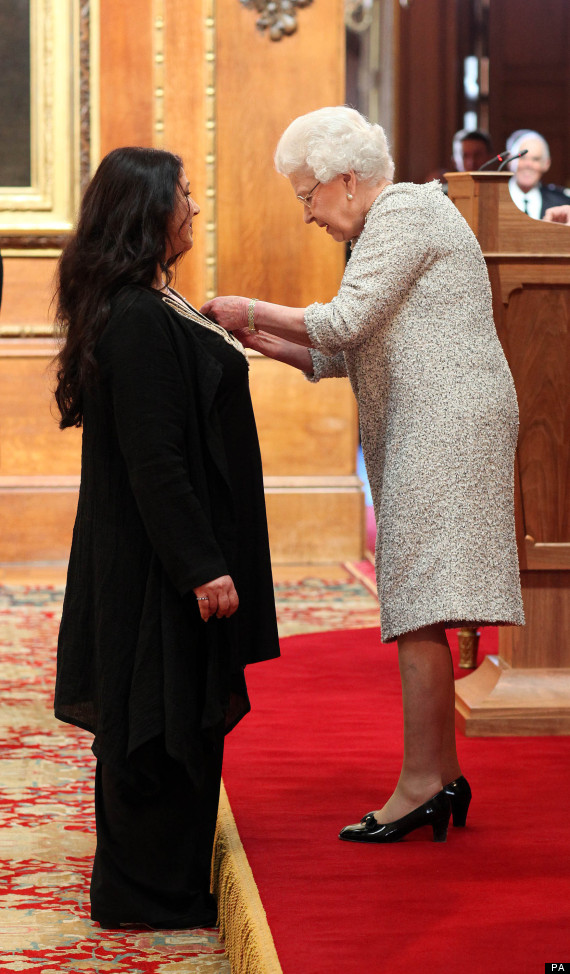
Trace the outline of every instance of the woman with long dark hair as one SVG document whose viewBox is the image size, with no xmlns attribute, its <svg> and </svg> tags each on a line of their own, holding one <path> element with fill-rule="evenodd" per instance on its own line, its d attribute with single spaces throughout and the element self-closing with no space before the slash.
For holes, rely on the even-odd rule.
<svg viewBox="0 0 570 974">
<path fill-rule="evenodd" d="M 244 665 L 279 655 L 259 450 L 249 391 L 247 358 L 241 343 L 204 317 L 170 286 L 178 260 L 192 248 L 193 220 L 198 213 L 180 157 L 158 149 L 120 148 L 105 156 L 84 196 L 77 228 L 60 259 L 56 318 L 62 337 L 55 394 L 62 427 L 83 426 L 81 483 L 59 639 L 55 716 L 92 732 L 97 763 L 95 791 L 97 842 L 91 885 L 91 917 L 107 928 L 139 923 L 158 928 L 209 926 L 216 922 L 216 903 L 210 892 L 210 867 L 219 794 L 224 736 L 249 709 Z"/>
</svg>

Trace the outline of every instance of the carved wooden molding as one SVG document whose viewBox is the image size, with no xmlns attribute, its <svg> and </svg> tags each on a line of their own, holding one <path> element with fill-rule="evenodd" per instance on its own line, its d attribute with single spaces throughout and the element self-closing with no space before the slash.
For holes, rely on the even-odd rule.
<svg viewBox="0 0 570 974">
<path fill-rule="evenodd" d="M 345 0 L 345 24 L 348 30 L 358 33 L 362 33 L 366 31 L 371 27 L 373 20 L 373 0 Z"/>
<path fill-rule="evenodd" d="M 297 8 L 308 7 L 314 0 L 240 0 L 243 6 L 257 11 L 260 15 L 256 22 L 257 28 L 262 31 L 267 30 L 271 41 L 279 41 L 284 36 L 293 34 L 297 29 Z"/>
<path fill-rule="evenodd" d="M 49 249 L 59 252 L 65 245 L 70 235 L 71 231 L 63 233 L 46 233 L 22 235 L 22 234 L 0 235 L 0 251 L 6 256 L 14 256 L 20 252 L 24 255 L 29 256 L 30 251 Z M 5 253 L 9 250 L 9 254 Z"/>
<path fill-rule="evenodd" d="M 537 542 L 528 534 L 525 538 L 525 552 L 526 556 L 525 563 L 520 565 L 522 570 L 529 570 L 566 571 L 570 570 L 570 543 L 551 543 Z"/>
</svg>

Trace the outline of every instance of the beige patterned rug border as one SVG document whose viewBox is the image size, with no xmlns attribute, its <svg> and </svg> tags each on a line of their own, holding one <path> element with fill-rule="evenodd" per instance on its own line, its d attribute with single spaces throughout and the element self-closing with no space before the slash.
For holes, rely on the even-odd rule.
<svg viewBox="0 0 570 974">
<path fill-rule="evenodd" d="M 226 791 L 222 782 L 212 866 L 213 891 L 218 899 L 220 934 L 224 939 L 232 974 L 283 974 L 265 912 L 253 874 L 239 835 Z"/>
</svg>

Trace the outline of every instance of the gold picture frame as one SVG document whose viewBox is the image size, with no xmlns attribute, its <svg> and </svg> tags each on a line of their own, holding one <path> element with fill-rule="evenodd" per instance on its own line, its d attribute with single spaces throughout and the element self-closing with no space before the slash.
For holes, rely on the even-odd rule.
<svg viewBox="0 0 570 974">
<path fill-rule="evenodd" d="M 98 134 L 92 109 L 90 93 L 99 89 L 93 79 L 98 67 L 98 0 L 29 0 L 30 123 L 30 173 L 29 186 L 0 186 L 0 250 L 12 252 L 61 248 L 73 227 L 81 193 L 89 178 L 96 155 Z M 6 3 L 9 11 L 10 0 L 0 0 L 0 6 Z"/>
</svg>

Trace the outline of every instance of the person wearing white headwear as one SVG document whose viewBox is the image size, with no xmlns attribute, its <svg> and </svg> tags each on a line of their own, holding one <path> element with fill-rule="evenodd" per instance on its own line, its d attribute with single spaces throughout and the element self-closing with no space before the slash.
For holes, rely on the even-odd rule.
<svg viewBox="0 0 570 974">
<path fill-rule="evenodd" d="M 288 177 L 307 224 L 314 223 L 343 246 L 351 240 L 352 251 L 337 295 L 329 303 L 293 308 L 239 296 L 217 297 L 201 310 L 261 353 L 299 368 L 312 380 L 348 375 L 358 403 L 363 450 L 377 519 L 376 568 L 383 642 L 397 642 L 403 696 L 404 754 L 400 780 L 384 805 L 339 833 L 344 841 L 390 843 L 425 825 L 432 826 L 434 841 L 444 841 L 451 811 L 455 825 L 464 826 L 472 793 L 459 765 L 455 739 L 453 667 L 445 628 L 461 624 L 524 623 L 515 537 L 513 471 L 519 415 L 514 384 L 494 326 L 489 280 L 484 259 L 473 231 L 438 184 L 392 183 L 394 168 L 384 131 L 351 108 L 340 106 L 317 110 L 294 120 L 282 136 L 275 154 L 276 170 Z M 381 701 L 377 726 L 368 728 L 371 735 L 382 733 Z"/>
<path fill-rule="evenodd" d="M 509 189 L 512 200 L 519 209 L 535 219 L 543 219 L 547 209 L 570 203 L 570 190 L 551 184 L 544 185 L 541 180 L 550 168 L 551 162 L 549 145 L 541 134 L 531 130 L 518 130 L 511 135 L 507 141 L 507 149 L 515 155 L 525 150 L 525 154 L 521 158 L 513 160 L 507 164 L 513 175 L 509 182 Z"/>
<path fill-rule="evenodd" d="M 452 156 L 457 172 L 466 172 L 477 171 L 493 158 L 492 142 L 489 134 L 483 130 L 475 129 L 461 129 L 453 135 L 452 146 Z"/>
</svg>

